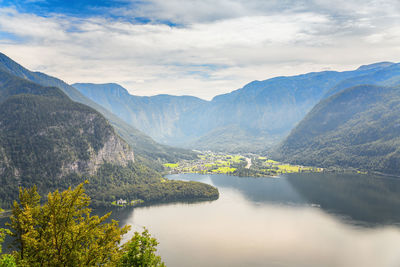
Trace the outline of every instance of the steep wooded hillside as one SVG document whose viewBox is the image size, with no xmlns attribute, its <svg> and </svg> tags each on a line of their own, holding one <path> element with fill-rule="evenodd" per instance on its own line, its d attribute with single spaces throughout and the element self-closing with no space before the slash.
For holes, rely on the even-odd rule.
<svg viewBox="0 0 400 267">
<path fill-rule="evenodd" d="M 353 168 L 360 170 L 385 173 L 389 174 L 400 175 L 400 87 L 385 87 L 364 85 L 346 89 L 322 101 L 317 105 L 311 111 L 290 134 L 277 150 L 275 157 L 283 161 L 300 164 L 324 167 Z"/>
<path fill-rule="evenodd" d="M 138 159 L 144 158 L 146 163 L 148 159 L 153 162 L 149 164 L 154 166 L 156 161 L 167 162 L 176 161 L 177 159 L 184 158 L 191 158 L 196 155 L 190 151 L 182 149 L 178 149 L 160 144 L 156 142 L 151 138 L 131 125 L 123 121 L 117 116 L 105 108 L 84 96 L 78 90 L 59 79 L 40 72 L 33 72 L 28 70 L 5 55 L 0 52 L 0 69 L 8 73 L 46 87 L 56 87 L 60 89 L 69 97 L 74 101 L 84 104 L 93 108 L 101 113 L 111 124 L 115 128 L 117 133 L 134 149 Z"/>
<path fill-rule="evenodd" d="M 110 205 L 112 201 L 122 197 L 129 200 L 141 199 L 148 202 L 157 201 L 211 199 L 218 197 L 218 190 L 206 184 L 163 180 L 160 174 L 136 162 L 133 151 L 127 143 L 115 133 L 114 129 L 109 123 L 99 112 L 88 106 L 73 101 L 57 87 L 45 87 L 20 78 L 0 70 L 0 180 L 2 184 L 0 191 L 1 206 L 8 207 L 18 195 L 18 187 L 29 187 L 36 185 L 39 192 L 43 195 L 50 191 L 65 189 L 88 180 L 87 191 L 92 198 L 94 205 Z"/>
</svg>

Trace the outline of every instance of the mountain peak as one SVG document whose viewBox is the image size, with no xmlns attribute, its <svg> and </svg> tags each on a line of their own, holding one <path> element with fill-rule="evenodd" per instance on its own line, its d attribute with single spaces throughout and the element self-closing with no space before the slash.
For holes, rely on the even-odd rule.
<svg viewBox="0 0 400 267">
<path fill-rule="evenodd" d="M 370 64 L 368 65 L 364 65 L 360 66 L 357 70 L 368 70 L 376 68 L 383 68 L 388 67 L 396 63 L 390 62 L 379 62 L 377 63 Z"/>
</svg>

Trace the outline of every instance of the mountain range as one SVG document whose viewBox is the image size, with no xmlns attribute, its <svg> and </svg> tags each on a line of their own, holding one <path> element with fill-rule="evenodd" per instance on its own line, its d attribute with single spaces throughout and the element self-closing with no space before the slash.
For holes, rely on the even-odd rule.
<svg viewBox="0 0 400 267">
<path fill-rule="evenodd" d="M 99 112 L 109 121 L 116 131 L 135 151 L 139 159 L 151 160 L 153 165 L 158 161 L 174 161 L 180 158 L 193 158 L 195 154 L 187 150 L 179 149 L 159 144 L 151 138 L 131 125 L 126 123 L 114 114 L 98 104 L 81 94 L 78 90 L 59 79 L 40 72 L 33 72 L 25 68 L 8 57 L 4 54 L 0 53 L 0 69 L 15 76 L 25 79 L 37 84 L 44 86 L 56 87 L 60 89 L 72 100 L 86 105 L 93 108 Z"/>
<path fill-rule="evenodd" d="M 315 72 L 301 75 L 286 77 L 278 77 L 262 81 L 254 81 L 239 89 L 226 94 L 215 96 L 210 102 L 192 96 L 181 96 L 161 95 L 146 97 L 132 95 L 124 88 L 116 84 L 85 84 L 79 83 L 71 85 L 88 98 L 117 115 L 125 122 L 137 128 L 161 143 L 171 145 L 194 149 L 236 152 L 264 152 L 283 139 L 310 110 L 321 100 L 348 86 L 366 83 L 381 85 L 395 85 L 400 79 L 400 65 L 388 62 L 384 62 L 363 66 L 355 70 L 341 72 L 331 71 Z"/>
<path fill-rule="evenodd" d="M 342 72 L 330 71 L 317 72 L 287 77 L 278 77 L 262 81 L 254 81 L 239 89 L 226 94 L 216 96 L 210 101 L 191 96 L 158 95 L 154 96 L 134 96 L 121 86 L 115 83 L 103 84 L 91 84 L 77 83 L 71 86 L 56 78 L 40 73 L 27 70 L 4 55 L 0 53 L 0 99 L 6 109 L 8 101 L 15 100 L 15 96 L 28 105 L 34 96 L 39 93 L 41 101 L 52 99 L 54 102 L 67 98 L 93 108 L 107 120 L 115 131 L 115 136 L 121 136 L 135 152 L 135 160 L 158 170 L 162 170 L 161 162 L 175 162 L 180 159 L 197 157 L 195 153 L 184 148 L 219 151 L 267 153 L 275 159 L 286 162 L 327 168 L 331 169 L 344 168 L 398 175 L 399 158 L 398 153 L 400 131 L 398 127 L 400 123 L 398 116 L 399 107 L 400 63 L 383 62 L 362 66 L 355 70 Z M 3 163 L 1 170 L 12 170 Z M 0 153 L 7 156 L 3 147 Z M 30 100 L 22 99 L 28 94 Z M 94 147 L 88 143 L 83 147 Z M 174 149 L 171 145 L 183 147 Z"/>
<path fill-rule="evenodd" d="M 171 181 L 163 178 L 160 173 L 137 160 L 138 154 L 116 131 L 106 118 L 100 112 L 89 106 L 72 100 L 65 92 L 74 95 L 77 91 L 71 87 L 62 91 L 56 86 L 43 86 L 24 78 L 45 82 L 39 80 L 60 81 L 42 74 L 31 73 L 8 59 L 7 64 L 2 60 L 0 71 L 0 180 L 2 184 L 0 191 L 0 206 L 9 208 L 18 196 L 19 188 L 36 186 L 39 193 L 45 196 L 49 191 L 60 190 L 75 186 L 87 180 L 86 191 L 92 199 L 92 205 L 109 205 L 118 198 L 129 200 L 140 200 L 145 202 L 187 200 L 214 199 L 218 197 L 218 190 L 212 186 L 196 182 Z M 153 156 L 163 154 L 157 151 L 147 155 L 151 160 L 151 166 L 157 166 Z M 181 151 L 190 155 L 194 153 L 172 148 L 172 152 Z M 153 141 L 157 146 L 168 149 L 168 147 L 159 145 Z"/>
</svg>

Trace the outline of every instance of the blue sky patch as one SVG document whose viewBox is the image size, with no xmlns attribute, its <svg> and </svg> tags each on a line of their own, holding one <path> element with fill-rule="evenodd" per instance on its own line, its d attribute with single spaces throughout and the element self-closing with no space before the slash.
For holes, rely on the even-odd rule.
<svg viewBox="0 0 400 267">
<path fill-rule="evenodd" d="M 3 0 L 0 4 L 3 6 L 15 7 L 19 12 L 36 14 L 36 15 L 45 17 L 49 14 L 54 14 L 54 13 L 84 18 L 94 16 L 110 16 L 110 9 L 122 8 L 127 7 L 132 8 L 135 4 L 134 2 L 122 1 L 98 0 L 25 0 Z M 141 2 L 137 2 L 138 5 Z"/>
</svg>

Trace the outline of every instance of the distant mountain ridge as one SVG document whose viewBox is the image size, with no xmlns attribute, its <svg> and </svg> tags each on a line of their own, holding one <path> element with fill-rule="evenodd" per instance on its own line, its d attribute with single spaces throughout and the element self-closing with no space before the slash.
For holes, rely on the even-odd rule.
<svg viewBox="0 0 400 267">
<path fill-rule="evenodd" d="M 253 81 L 242 88 L 229 93 L 216 96 L 210 101 L 205 101 L 197 98 L 185 96 L 172 96 L 164 95 L 148 97 L 131 96 L 126 89 L 116 84 L 74 84 L 73 86 L 86 96 L 119 116 L 126 122 L 146 133 L 156 140 L 166 144 L 205 150 L 209 149 L 214 150 L 260 152 L 271 146 L 285 137 L 290 131 L 316 104 L 333 90 L 341 91 L 344 84 L 358 85 L 376 79 L 374 84 L 395 85 L 400 81 L 400 65 L 389 62 L 383 62 L 362 66 L 356 70 L 340 72 L 330 71 L 317 72 L 287 77 L 278 77 L 262 81 Z"/>
<path fill-rule="evenodd" d="M 400 84 L 400 64 L 386 62 L 384 63 L 380 63 L 372 64 L 372 66 L 380 66 L 378 67 L 384 66 L 383 68 L 379 68 L 373 72 L 361 75 L 345 80 L 341 82 L 334 87 L 329 90 L 324 96 L 324 98 L 328 97 L 345 89 L 359 85 L 373 85 L 390 86 L 394 86 Z M 363 66 L 359 68 L 368 69 L 372 69 L 368 66 Z"/>
<path fill-rule="evenodd" d="M 384 67 L 383 68 L 391 66 L 395 64 L 396 63 L 390 62 L 384 61 L 386 62 L 381 62 L 365 65 L 360 66 L 357 70 L 366 70 L 371 69 L 380 68 Z"/>
<path fill-rule="evenodd" d="M 181 139 L 186 137 L 177 124 L 182 116 L 186 113 L 205 104 L 206 101 L 195 97 L 189 96 L 156 95 L 151 97 L 143 96 L 136 96 L 130 95 L 126 89 L 117 84 L 81 84 L 77 83 L 72 85 L 76 88 L 84 95 L 111 111 L 126 122 L 139 128 L 160 142 L 168 143 L 168 140 L 174 139 L 176 144 Z"/>
</svg>

